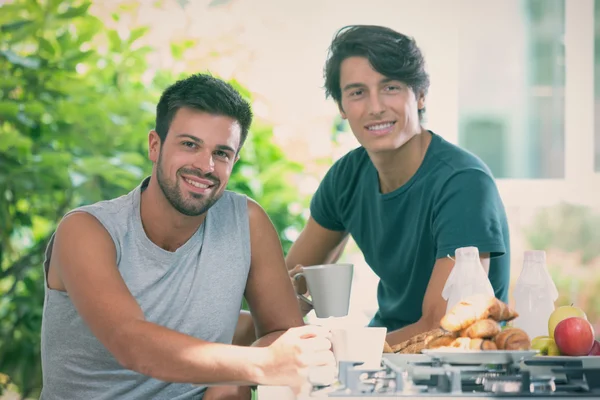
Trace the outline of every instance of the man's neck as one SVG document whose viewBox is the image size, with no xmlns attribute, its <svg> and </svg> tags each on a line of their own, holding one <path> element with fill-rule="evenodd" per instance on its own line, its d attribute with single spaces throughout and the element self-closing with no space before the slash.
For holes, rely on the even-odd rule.
<svg viewBox="0 0 600 400">
<path fill-rule="evenodd" d="M 421 133 L 414 136 L 400 148 L 393 151 L 369 154 L 370 158 L 378 172 L 380 191 L 382 194 L 389 193 L 399 188 L 409 181 L 419 168 L 423 161 L 426 152 L 432 137 L 431 133 L 425 129 L 421 129 Z"/>
<path fill-rule="evenodd" d="M 141 194 L 140 206 L 141 222 L 147 237 L 154 243 L 165 250 L 173 252 L 183 245 L 191 238 L 201 225 L 205 219 L 206 213 L 196 217 L 191 217 L 183 215 L 173 208 L 164 195 L 158 184 L 155 174 L 150 180 L 146 189 Z"/>
</svg>

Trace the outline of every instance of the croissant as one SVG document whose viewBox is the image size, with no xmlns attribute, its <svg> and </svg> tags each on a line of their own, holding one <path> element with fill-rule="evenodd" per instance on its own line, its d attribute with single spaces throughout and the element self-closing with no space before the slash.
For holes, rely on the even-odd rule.
<svg viewBox="0 0 600 400">
<path fill-rule="evenodd" d="M 496 298 L 483 295 L 474 295 L 457 303 L 441 320 L 440 323 L 441 327 L 446 330 L 452 332 L 457 332 L 471 325 L 477 320 L 487 318 L 490 314 L 490 310 L 496 306 Z"/>
<path fill-rule="evenodd" d="M 461 337 L 478 338 L 492 338 L 496 336 L 501 330 L 499 324 L 493 319 L 488 318 L 486 319 L 482 319 L 475 322 L 471 325 L 459 332 Z"/>
<path fill-rule="evenodd" d="M 496 345 L 493 341 L 486 339 L 479 338 L 475 338 L 470 340 L 469 349 L 474 350 L 497 350 L 497 346 Z"/>
<path fill-rule="evenodd" d="M 518 317 L 518 313 L 505 303 L 498 299 L 494 299 L 497 301 L 492 306 L 489 313 L 489 317 L 496 321 L 500 322 L 505 321 L 510 321 Z"/>
<path fill-rule="evenodd" d="M 458 348 L 463 350 L 467 350 L 470 348 L 470 344 L 471 340 L 470 338 L 459 337 L 454 340 L 450 345 L 450 347 Z"/>
<path fill-rule="evenodd" d="M 508 328 L 496 335 L 494 340 L 497 347 L 501 350 L 529 350 L 531 346 L 531 342 L 529 337 L 526 332 L 518 328 Z"/>
<path fill-rule="evenodd" d="M 450 347 L 458 348 L 462 350 L 496 350 L 498 349 L 496 345 L 492 340 L 479 338 L 475 338 L 459 337 L 449 344 L 449 348 Z"/>
<path fill-rule="evenodd" d="M 477 294 L 469 297 L 459 302 L 441 319 L 440 324 L 442 328 L 448 331 L 455 332 L 463 330 L 479 320 L 489 318 L 499 322 L 512 320 L 518 316 L 517 312 L 513 310 L 503 302 L 496 298 L 481 294 Z"/>
</svg>

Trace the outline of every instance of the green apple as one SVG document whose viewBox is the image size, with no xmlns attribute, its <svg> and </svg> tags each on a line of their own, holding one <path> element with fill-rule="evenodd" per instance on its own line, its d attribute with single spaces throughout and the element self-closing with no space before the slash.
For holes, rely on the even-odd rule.
<svg viewBox="0 0 600 400">
<path fill-rule="evenodd" d="M 539 355 L 558 356 L 561 354 L 555 342 L 551 337 L 547 336 L 538 336 L 532 340 L 531 345 L 531 349 L 539 351 Z"/>
<path fill-rule="evenodd" d="M 572 305 L 568 306 L 563 306 L 556 308 L 550 316 L 548 323 L 548 332 L 550 337 L 554 339 L 554 331 L 557 325 L 563 320 L 567 318 L 574 317 L 579 317 L 587 320 L 587 316 L 584 311 L 580 308 Z"/>
</svg>

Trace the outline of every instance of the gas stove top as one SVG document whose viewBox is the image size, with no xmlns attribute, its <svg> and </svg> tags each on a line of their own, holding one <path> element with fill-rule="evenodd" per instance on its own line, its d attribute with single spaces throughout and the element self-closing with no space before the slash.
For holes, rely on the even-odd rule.
<svg viewBox="0 0 600 400">
<path fill-rule="evenodd" d="M 515 363 L 478 365 L 451 364 L 434 357 L 415 357 L 411 362 L 410 357 L 401 360 L 384 357 L 381 368 L 375 369 L 365 369 L 358 363 L 340 361 L 338 382 L 331 386 L 314 389 L 311 397 L 321 397 L 334 398 L 338 400 L 349 399 L 440 397 L 466 398 L 471 399 L 497 397 L 507 397 L 512 399 L 531 398 L 573 398 L 582 399 L 600 398 L 600 356 L 594 366 L 584 362 L 586 358 L 554 357 L 535 357 Z"/>
</svg>

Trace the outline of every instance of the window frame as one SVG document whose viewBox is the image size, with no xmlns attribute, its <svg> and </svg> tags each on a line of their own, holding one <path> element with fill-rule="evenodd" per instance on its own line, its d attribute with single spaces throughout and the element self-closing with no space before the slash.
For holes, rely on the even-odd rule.
<svg viewBox="0 0 600 400">
<path fill-rule="evenodd" d="M 595 103 L 594 86 L 594 0 L 565 0 L 565 125 L 564 145 L 565 157 L 565 177 L 561 179 L 523 179 L 497 178 L 497 184 L 506 207 L 543 207 L 565 202 L 590 206 L 596 208 L 600 207 L 600 174 L 594 171 L 594 107 Z M 448 132 L 447 140 L 458 144 L 458 121 L 456 121 L 456 129 Z M 459 89 L 458 85 L 452 90 L 457 97 Z"/>
</svg>

